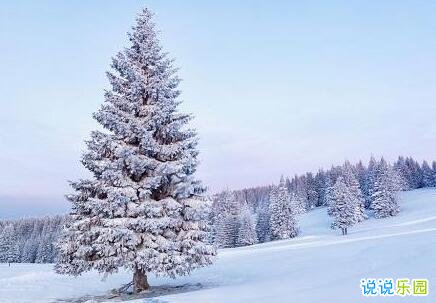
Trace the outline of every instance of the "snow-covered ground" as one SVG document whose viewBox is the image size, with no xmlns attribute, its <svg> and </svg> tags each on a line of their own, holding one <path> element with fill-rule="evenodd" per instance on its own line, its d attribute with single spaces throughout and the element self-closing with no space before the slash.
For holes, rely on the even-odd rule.
<svg viewBox="0 0 436 303">
<path fill-rule="evenodd" d="M 423 189 L 401 194 L 401 212 L 398 217 L 387 219 L 370 219 L 350 229 L 348 236 L 340 236 L 338 231 L 331 230 L 325 208 L 317 209 L 301 217 L 301 236 L 291 240 L 273 242 L 242 248 L 221 250 L 215 265 L 197 271 L 190 276 L 177 279 L 151 279 L 151 285 L 195 285 L 200 282 L 203 288 L 164 296 L 158 298 L 129 301 L 133 303 L 148 302 L 158 303 L 169 302 L 185 303 L 240 302 L 294 302 L 299 303 L 316 302 L 343 303 L 356 302 L 436 302 L 436 227 L 436 189 Z M 86 295 L 100 295 L 130 280 L 130 274 L 122 272 L 109 277 L 103 282 L 97 273 L 89 273 L 77 278 L 59 276 L 52 272 L 52 265 L 26 264 L 14 264 L 10 267 L 3 264 L 0 267 L 0 302 L 53 302 L 57 299 L 76 298 Z M 429 278 L 429 297 L 362 297 L 360 283 L 362 278 Z"/>
</svg>

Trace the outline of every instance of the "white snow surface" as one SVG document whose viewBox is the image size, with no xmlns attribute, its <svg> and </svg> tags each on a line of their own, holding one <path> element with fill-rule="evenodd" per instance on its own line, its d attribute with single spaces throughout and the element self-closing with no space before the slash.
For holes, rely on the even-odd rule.
<svg viewBox="0 0 436 303">
<path fill-rule="evenodd" d="M 349 236 L 341 236 L 339 231 L 329 229 L 331 220 L 326 213 L 326 208 L 319 208 L 301 216 L 300 225 L 301 233 L 297 238 L 260 244 L 241 248 L 221 249 L 214 265 L 196 271 L 190 276 L 174 279 L 150 278 L 152 286 L 202 283 L 203 289 L 151 298 L 128 301 L 132 303 L 151 302 L 155 303 L 174 302 L 180 303 L 247 302 L 295 302 L 299 303 L 320 302 L 348 303 L 353 302 L 436 302 L 436 189 L 422 189 L 400 194 L 401 213 L 397 217 L 386 219 L 377 219 L 371 218 L 349 229 Z M 130 273 L 122 272 L 108 277 L 105 281 L 101 281 L 101 276 L 93 271 L 76 278 L 58 275 L 52 271 L 53 265 L 47 264 L 0 264 L 0 303 L 49 302 L 56 302 L 56 299 L 79 298 L 85 295 L 103 295 L 113 288 L 118 287 L 131 279 Z M 359 281 L 364 278 L 429 278 L 429 297 L 362 297 Z"/>
</svg>

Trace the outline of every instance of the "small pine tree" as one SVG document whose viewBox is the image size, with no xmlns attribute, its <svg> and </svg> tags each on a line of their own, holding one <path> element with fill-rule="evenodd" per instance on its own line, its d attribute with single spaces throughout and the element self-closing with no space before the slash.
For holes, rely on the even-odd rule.
<svg viewBox="0 0 436 303">
<path fill-rule="evenodd" d="M 295 215 L 299 215 L 305 213 L 305 207 L 303 202 L 299 195 L 298 196 L 295 192 L 291 192 L 289 195 L 290 202 L 289 203 L 291 210 L 292 214 L 295 216 Z"/>
<path fill-rule="evenodd" d="M 354 170 L 355 176 L 359 183 L 360 189 L 361 189 L 363 198 L 364 198 L 364 194 L 363 189 L 365 185 L 365 179 L 367 170 L 361 160 L 354 166 Z"/>
<path fill-rule="evenodd" d="M 371 204 L 372 198 L 372 191 L 374 186 L 374 182 L 376 175 L 376 171 L 378 163 L 376 159 L 372 156 L 371 157 L 369 161 L 364 180 L 364 185 L 362 188 L 362 192 L 364 197 L 365 203 L 365 208 L 369 209 Z"/>
<path fill-rule="evenodd" d="M 433 183 L 436 188 L 436 161 L 434 161 L 432 162 L 433 182 Z"/>
<path fill-rule="evenodd" d="M 317 195 L 318 199 L 316 205 L 317 207 L 321 206 L 326 205 L 326 180 L 327 178 L 324 171 L 323 170 L 319 170 L 315 176 L 314 180 L 315 184 L 315 188 L 317 192 Z"/>
<path fill-rule="evenodd" d="M 420 166 L 418 162 L 411 157 L 407 157 L 404 161 L 404 169 L 403 167 L 405 181 L 406 180 L 407 181 L 408 189 L 414 189 L 421 188 L 422 186 L 422 171 Z"/>
<path fill-rule="evenodd" d="M 257 210 L 257 215 L 256 232 L 258 240 L 261 243 L 270 241 L 270 214 L 268 201 L 262 201 Z"/>
<path fill-rule="evenodd" d="M 53 245 L 53 240 L 50 234 L 48 234 L 42 236 L 37 251 L 35 259 L 35 263 L 49 263 L 53 262 L 54 258 Z"/>
<path fill-rule="evenodd" d="M 236 242 L 238 230 L 238 222 L 237 217 L 227 214 L 222 214 L 217 218 L 216 225 L 216 235 L 215 242 L 218 247 L 223 248 L 228 248 L 236 246 Z"/>
<path fill-rule="evenodd" d="M 316 186 L 317 186 L 316 181 L 311 172 L 308 173 L 306 173 L 306 179 L 305 177 L 306 182 L 307 202 L 307 207 L 308 209 L 312 209 L 316 207 L 319 199 L 318 192 Z"/>
<path fill-rule="evenodd" d="M 355 213 L 357 222 L 363 221 L 366 217 L 364 212 L 364 208 L 365 202 L 360 186 L 359 182 L 357 179 L 352 166 L 347 160 L 342 167 L 342 171 L 341 175 L 350 193 L 352 199 L 355 205 L 356 211 Z"/>
<path fill-rule="evenodd" d="M 281 178 L 280 182 L 278 187 L 271 192 L 270 203 L 270 231 L 272 240 L 277 240 L 291 238 L 297 236 L 299 232 L 298 225 L 295 215 L 292 210 L 291 205 L 291 198 L 290 194 L 285 186 L 283 178 Z"/>
<path fill-rule="evenodd" d="M 406 165 L 405 159 L 403 156 L 399 156 L 396 162 L 394 163 L 393 168 L 399 175 L 404 180 L 404 184 L 403 185 L 402 190 L 407 190 L 411 189 L 411 187 L 409 177 L 408 168 Z"/>
<path fill-rule="evenodd" d="M 26 263 L 33 263 L 35 262 L 38 248 L 38 246 L 37 242 L 35 238 L 29 238 L 25 243 L 21 257 L 21 262 Z"/>
<path fill-rule="evenodd" d="M 336 179 L 336 181 L 329 191 L 330 199 L 329 198 L 328 214 L 333 217 L 332 228 L 337 228 L 341 229 L 343 235 L 346 235 L 348 232 L 348 228 L 352 226 L 357 222 L 356 209 L 356 204 L 352 192 L 351 192 L 341 176 Z"/>
<path fill-rule="evenodd" d="M 308 210 L 311 208 L 309 200 L 308 192 L 308 188 L 305 176 L 296 176 L 294 180 L 295 184 L 294 189 L 291 191 L 293 192 L 297 195 L 303 207 L 304 211 Z"/>
<path fill-rule="evenodd" d="M 396 216 L 399 212 L 399 207 L 397 199 L 397 194 L 401 187 L 401 179 L 393 168 L 383 159 L 378 164 L 376 176 L 374 183 L 372 191 L 372 199 L 371 206 L 374 211 L 374 216 L 377 218 L 383 218 L 387 217 Z"/>
<path fill-rule="evenodd" d="M 213 213 L 214 213 L 214 240 L 216 245 L 221 248 L 235 247 L 236 245 L 238 231 L 239 219 L 240 206 L 237 200 L 235 193 L 229 190 L 226 190 L 217 197 Z"/>
<path fill-rule="evenodd" d="M 431 187 L 435 186 L 434 179 L 434 173 L 432 169 L 427 162 L 428 161 L 423 161 L 422 168 L 421 166 L 422 172 L 422 183 L 423 187 Z"/>
<path fill-rule="evenodd" d="M 238 246 L 243 246 L 252 245 L 257 243 L 256 226 L 253 214 L 249 209 L 247 205 L 244 205 L 241 210 L 239 217 L 239 226 L 237 239 L 236 244 Z"/>
<path fill-rule="evenodd" d="M 9 222 L 4 228 L 0 236 L 0 262 L 11 263 L 15 263 L 20 262 L 20 258 L 19 243 L 17 240 L 17 235 L 14 228 L 13 224 Z"/>
</svg>

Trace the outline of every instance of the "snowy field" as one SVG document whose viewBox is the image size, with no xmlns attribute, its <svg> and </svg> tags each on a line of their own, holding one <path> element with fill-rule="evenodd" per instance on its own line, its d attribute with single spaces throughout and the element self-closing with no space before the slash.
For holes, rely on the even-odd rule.
<svg viewBox="0 0 436 303">
<path fill-rule="evenodd" d="M 196 271 L 193 275 L 174 280 L 152 278 L 150 282 L 154 286 L 188 284 L 182 292 L 153 298 L 128 301 L 133 303 L 146 302 L 160 303 L 169 302 L 185 303 L 226 302 L 294 302 L 298 303 L 317 302 L 337 303 L 364 302 L 436 302 L 436 189 L 423 189 L 401 194 L 401 212 L 399 216 L 391 219 L 370 219 L 350 229 L 348 237 L 340 236 L 338 231 L 331 230 L 325 208 L 317 209 L 301 217 L 301 236 L 291 240 L 273 242 L 242 248 L 219 250 L 219 257 L 213 266 Z M 0 266 L 0 302 L 10 303 L 17 302 L 73 302 L 87 295 L 95 296 L 104 295 L 110 290 L 128 281 L 132 277 L 127 273 L 121 273 L 108 277 L 104 282 L 97 273 L 89 273 L 77 278 L 56 275 L 52 271 L 52 265 L 24 264 L 14 264 L 10 267 L 4 264 Z M 429 293 L 428 297 L 365 297 L 361 295 L 360 282 L 361 278 L 425 278 L 430 280 Z"/>
</svg>

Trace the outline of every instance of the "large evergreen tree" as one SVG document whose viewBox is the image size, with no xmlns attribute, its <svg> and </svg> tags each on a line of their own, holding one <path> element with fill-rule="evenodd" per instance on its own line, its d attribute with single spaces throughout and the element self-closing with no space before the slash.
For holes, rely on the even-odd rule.
<svg viewBox="0 0 436 303">
<path fill-rule="evenodd" d="M 94 116 L 106 131 L 94 131 L 87 143 L 87 150 L 83 156 L 82 163 L 92 174 L 92 178 L 70 183 L 76 193 L 66 196 L 73 205 L 70 219 L 59 241 L 60 257 L 56 269 L 58 273 L 77 275 L 92 268 L 104 273 L 112 273 L 123 267 L 133 271 L 133 282 L 135 293 L 148 288 L 147 273 L 173 277 L 187 274 L 195 268 L 210 264 L 215 251 L 208 241 L 208 228 L 204 216 L 206 204 L 201 197 L 205 189 L 194 177 L 197 165 L 197 141 L 195 131 L 185 128 L 192 116 L 178 112 L 179 80 L 171 60 L 161 48 L 150 12 L 145 8 L 139 15 L 129 37 L 130 46 L 117 54 L 112 61 L 112 71 L 107 74 L 112 88 L 105 93 L 105 103 Z"/>
</svg>

